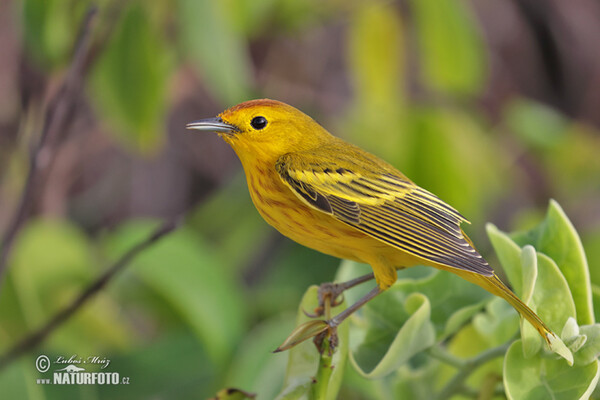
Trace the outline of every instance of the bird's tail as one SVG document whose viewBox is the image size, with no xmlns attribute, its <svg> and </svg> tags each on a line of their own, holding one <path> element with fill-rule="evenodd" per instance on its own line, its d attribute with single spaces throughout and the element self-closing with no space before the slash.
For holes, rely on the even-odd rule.
<svg viewBox="0 0 600 400">
<path fill-rule="evenodd" d="M 468 280 L 482 287 L 492 293 L 504 299 L 516 309 L 539 333 L 552 349 L 552 344 L 557 337 L 544 323 L 533 310 L 532 310 L 524 303 L 499 279 L 497 275 L 487 276 L 473 274 L 469 274 Z"/>
</svg>

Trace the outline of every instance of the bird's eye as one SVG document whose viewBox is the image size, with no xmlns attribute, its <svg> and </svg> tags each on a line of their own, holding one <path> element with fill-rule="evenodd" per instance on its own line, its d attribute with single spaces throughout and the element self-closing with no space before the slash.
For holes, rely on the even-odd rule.
<svg viewBox="0 0 600 400">
<path fill-rule="evenodd" d="M 258 117 L 254 117 L 251 121 L 251 125 L 254 129 L 259 130 L 260 130 L 266 127 L 267 123 L 267 121 L 265 117 L 261 116 L 256 116 Z"/>
</svg>

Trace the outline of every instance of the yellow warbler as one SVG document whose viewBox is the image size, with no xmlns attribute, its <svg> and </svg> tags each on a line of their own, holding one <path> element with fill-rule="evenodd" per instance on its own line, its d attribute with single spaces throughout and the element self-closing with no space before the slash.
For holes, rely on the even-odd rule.
<svg viewBox="0 0 600 400">
<path fill-rule="evenodd" d="M 368 264 L 372 267 L 377 286 L 361 300 L 327 322 L 332 330 L 356 309 L 392 285 L 397 280 L 397 270 L 417 265 L 428 265 L 454 273 L 504 299 L 535 327 L 551 348 L 561 347 L 563 355 L 569 351 L 540 318 L 503 284 L 460 227 L 466 220 L 460 213 L 431 193 L 416 185 L 395 168 L 373 155 L 332 135 L 311 118 L 300 111 L 282 102 L 263 99 L 244 102 L 223 112 L 216 117 L 189 123 L 186 128 L 217 132 L 234 149 L 243 166 L 252 200 L 264 219 L 284 235 L 303 245 L 327 254 Z M 369 279 L 365 277 L 341 286 L 342 290 Z"/>
</svg>

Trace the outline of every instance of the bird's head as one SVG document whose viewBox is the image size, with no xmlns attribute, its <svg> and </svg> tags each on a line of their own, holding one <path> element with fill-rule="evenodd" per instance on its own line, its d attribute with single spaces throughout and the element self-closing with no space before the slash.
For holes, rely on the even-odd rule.
<svg viewBox="0 0 600 400">
<path fill-rule="evenodd" d="M 314 149 L 332 139 L 331 135 L 310 117 L 293 107 L 281 102 L 267 99 L 249 101 L 239 104 L 223 112 L 216 117 L 196 121 L 187 125 L 187 129 L 192 129 L 217 132 L 224 140 L 232 146 L 242 161 L 249 158 L 256 158 L 264 160 L 275 160 L 286 153 Z"/>
</svg>

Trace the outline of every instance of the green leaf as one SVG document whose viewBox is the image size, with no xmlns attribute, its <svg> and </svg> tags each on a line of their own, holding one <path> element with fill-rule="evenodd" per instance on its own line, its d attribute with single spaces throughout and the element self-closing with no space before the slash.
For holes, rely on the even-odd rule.
<svg viewBox="0 0 600 400">
<path fill-rule="evenodd" d="M 329 357 L 327 354 L 320 355 L 312 341 L 305 341 L 289 350 L 289 357 L 282 392 L 275 398 L 278 400 L 309 399 L 314 390 L 319 390 L 327 395 L 318 399 L 336 399 L 342 381 L 346 359 L 348 354 L 348 322 L 344 322 L 338 328 L 339 345 L 330 360 L 326 360 L 329 365 L 323 363 L 323 359 Z M 318 304 L 318 286 L 311 286 L 304 295 L 299 307 L 297 318 L 297 325 L 301 325 L 313 320 L 306 316 L 303 312 L 315 309 Z M 332 309 L 332 317 L 347 307 L 346 306 L 345 302 Z M 326 374 L 322 373 L 324 368 L 330 369 Z M 323 376 L 327 381 L 318 380 Z M 316 382 L 312 381 L 316 377 Z"/>
<path fill-rule="evenodd" d="M 527 245 L 521 249 L 521 264 L 523 280 L 523 290 L 521 294 L 521 299 L 524 303 L 528 304 L 533 295 L 534 287 L 538 277 L 538 264 L 536 252 L 534 246 Z"/>
<path fill-rule="evenodd" d="M 435 330 L 430 320 L 431 310 L 431 305 L 428 298 L 422 294 L 416 293 L 411 294 L 402 301 L 399 296 L 393 295 L 401 291 L 396 286 L 392 286 L 385 297 L 380 297 L 370 302 L 368 307 L 363 310 L 364 325 L 366 325 L 366 330 L 361 334 L 362 338 L 350 354 L 352 364 L 359 373 L 369 379 L 378 379 L 390 374 L 416 354 L 431 346 L 435 343 Z"/>
<path fill-rule="evenodd" d="M 550 399 L 561 400 L 588 399 L 595 388 L 598 381 L 600 371 L 598 361 L 593 362 L 587 365 L 570 367 L 561 359 L 554 359 L 537 357 L 525 358 L 521 349 L 521 341 L 519 340 L 511 345 L 505 358 L 504 367 L 504 385 L 508 399 L 529 400 L 541 400 Z"/>
<path fill-rule="evenodd" d="M 167 303 L 186 320 L 205 345 L 207 352 L 217 364 L 229 356 L 242 331 L 245 321 L 242 311 L 242 301 L 239 288 L 232 277 L 228 276 L 220 267 L 220 260 L 214 256 L 208 246 L 186 227 L 181 227 L 146 250 L 132 261 L 134 272 L 152 289 L 163 297 Z M 115 254 L 115 248 L 127 248 L 151 232 L 155 224 L 145 221 L 134 221 L 124 225 L 111 235 L 112 253 Z"/>
<path fill-rule="evenodd" d="M 152 153 L 157 151 L 164 141 L 164 123 L 166 112 L 167 90 L 172 54 L 164 39 L 164 35 L 152 24 L 147 11 L 140 3 L 134 2 L 127 5 L 108 44 L 94 67 L 90 81 L 93 99 L 104 121 L 110 126 L 108 130 L 120 144 L 129 149 L 144 153 Z"/>
<path fill-rule="evenodd" d="M 177 7 L 178 25 L 180 29 L 178 37 L 181 39 L 182 49 L 185 55 L 190 58 L 200 75 L 204 84 L 210 89 L 213 96 L 225 104 L 236 104 L 250 97 L 252 72 L 250 58 L 247 51 L 247 44 L 223 9 L 225 3 L 208 0 L 177 0 Z"/>
<path fill-rule="evenodd" d="M 577 310 L 577 320 L 579 325 L 590 324 L 594 322 L 591 288 L 588 265 L 580 238 L 572 224 L 558 203 L 552 199 L 545 220 L 537 227 L 530 231 L 513 235 L 513 240 L 521 246 L 528 244 L 532 245 L 540 252 L 548 256 L 555 262 L 567 281 Z"/>
<path fill-rule="evenodd" d="M 574 301 L 570 293 L 568 285 L 565 279 L 552 259 L 541 253 L 537 253 L 537 262 L 539 271 L 532 297 L 528 305 L 537 312 L 541 319 L 552 329 L 559 332 L 558 328 L 564 325 L 570 317 L 574 317 L 576 313 Z M 523 342 L 527 343 L 528 337 L 535 338 L 535 341 L 539 342 L 539 335 L 532 326 L 528 331 L 523 328 Z M 557 302 L 556 299 L 560 297 L 561 301 Z"/>
<path fill-rule="evenodd" d="M 592 325 L 586 325 L 579 327 L 579 336 L 585 336 L 586 340 L 583 346 L 575 352 L 575 366 L 584 366 L 596 361 L 600 355 L 600 324 L 594 324 Z"/>
<path fill-rule="evenodd" d="M 494 248 L 496 254 L 505 274 L 506 274 L 515 294 L 518 296 L 522 295 L 524 291 L 523 284 L 523 274 L 521 268 L 521 249 L 509 236 L 497 229 L 495 225 L 488 223 L 486 226 L 486 230 L 489 238 Z"/>
<path fill-rule="evenodd" d="M 437 90 L 454 94 L 461 94 L 472 95 L 480 92 L 485 78 L 485 57 L 479 31 L 466 3 L 455 0 L 440 1 L 436 0 L 413 0 L 410 4 L 415 17 L 421 57 L 422 71 L 426 84 Z"/>
<path fill-rule="evenodd" d="M 325 332 L 328 328 L 328 324 L 323 320 L 310 320 L 298 326 L 287 338 L 275 351 L 276 352 L 286 351 L 307 340 L 314 338 L 319 335 Z"/>
</svg>

